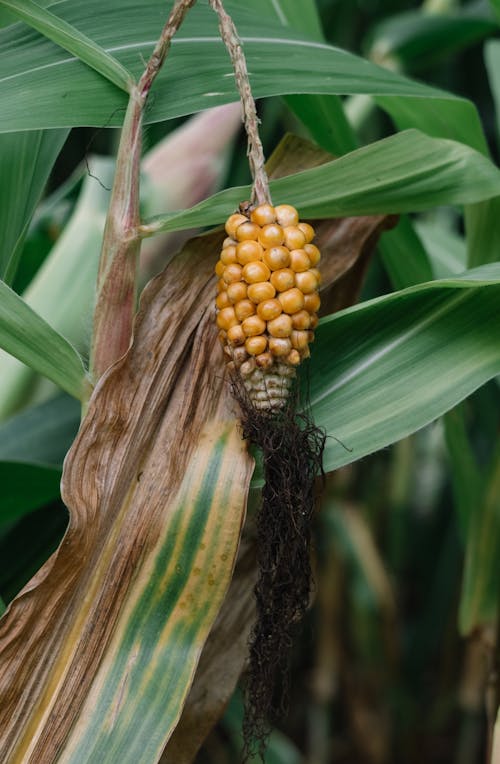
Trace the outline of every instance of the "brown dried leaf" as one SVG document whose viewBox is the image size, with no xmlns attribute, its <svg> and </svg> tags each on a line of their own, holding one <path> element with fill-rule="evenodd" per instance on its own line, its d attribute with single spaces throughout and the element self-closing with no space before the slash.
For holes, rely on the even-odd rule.
<svg viewBox="0 0 500 764">
<path fill-rule="evenodd" d="M 213 267 L 223 234 L 215 233 L 194 240 L 144 292 L 132 348 L 99 382 L 76 440 L 65 462 L 63 494 L 70 511 L 70 525 L 61 546 L 10 605 L 0 627 L 0 761 L 45 764 L 78 747 L 104 681 L 113 667 L 117 642 L 128 626 L 129 608 L 152 579 L 152 568 L 169 533 L 189 512 L 185 497 L 203 478 L 203 455 L 224 437 L 228 445 L 221 449 L 225 498 L 215 497 L 206 521 L 208 538 L 196 549 L 197 583 L 191 569 L 177 598 L 172 620 L 186 618 L 185 602 L 209 599 L 206 619 L 193 634 L 194 666 L 229 584 L 253 465 L 236 430 L 235 413 L 223 379 L 222 360 L 213 319 Z M 128 689 L 124 683 L 138 656 L 130 655 L 125 676 L 117 678 L 119 688 L 105 724 L 117 729 Z M 218 544 L 217 575 L 207 574 L 209 588 L 200 595 L 194 588 L 213 561 L 210 541 Z M 158 745 L 160 751 L 169 731 L 165 729 Z"/>
</svg>

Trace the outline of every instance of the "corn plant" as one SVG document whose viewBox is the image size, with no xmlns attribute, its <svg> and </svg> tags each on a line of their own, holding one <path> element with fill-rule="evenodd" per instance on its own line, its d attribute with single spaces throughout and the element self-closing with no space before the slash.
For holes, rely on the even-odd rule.
<svg viewBox="0 0 500 764">
<path fill-rule="evenodd" d="M 241 411 L 232 397 L 215 319 L 215 272 L 226 234 L 222 225 L 254 194 L 264 209 L 268 187 L 249 184 L 245 146 L 232 148 L 238 128 L 241 84 L 218 30 L 218 17 L 226 10 L 237 29 L 248 66 L 247 112 L 258 98 L 267 175 L 250 150 L 250 163 L 256 177 L 267 178 L 274 205 L 294 205 L 309 230 L 313 224 L 321 253 L 322 307 L 310 358 L 298 370 L 315 423 L 325 434 L 323 494 L 314 527 L 315 604 L 304 629 L 318 634 L 312 654 L 297 631 L 288 720 L 267 719 L 281 727 L 270 734 L 266 762 L 417 761 L 420 720 L 414 698 L 428 698 L 419 681 L 433 638 L 448 647 L 455 674 L 442 676 L 431 706 L 433 728 L 450 719 L 444 699 L 461 683 L 459 735 L 441 758 L 431 729 L 425 761 L 496 761 L 498 757 L 499 449 L 497 376 L 500 372 L 499 175 L 489 123 L 486 134 L 474 101 L 413 77 L 488 39 L 483 51 L 496 108 L 500 102 L 499 5 L 426 2 L 401 14 L 395 1 L 384 19 L 378 9 L 367 11 L 365 57 L 347 51 L 356 45 L 357 5 L 312 0 L 254 0 L 251 5 L 216 0 L 0 0 L 0 469 L 4 479 L 0 506 L 1 585 L 6 610 L 0 625 L 0 760 L 7 762 L 171 763 L 239 761 L 244 703 L 238 689 L 256 616 L 256 517 L 266 471 L 259 452 L 248 447 L 240 427 Z M 54 180 L 71 128 L 121 129 L 116 159 L 89 154 L 58 184 Z M 428 620 L 414 628 L 396 594 L 408 568 L 425 581 Z M 440 528 L 422 540 L 407 529 L 417 516 L 442 517 L 438 481 L 453 511 L 446 545 L 437 543 Z M 299 697 L 305 674 L 309 676 L 309 701 Z"/>
</svg>

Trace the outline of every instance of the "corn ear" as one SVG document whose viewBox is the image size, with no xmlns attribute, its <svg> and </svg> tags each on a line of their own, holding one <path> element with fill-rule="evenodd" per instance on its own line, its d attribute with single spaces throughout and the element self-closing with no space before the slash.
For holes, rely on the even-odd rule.
<svg viewBox="0 0 500 764">
<path fill-rule="evenodd" d="M 227 235 L 215 269 L 218 293 L 216 302 L 219 336 L 231 372 L 237 372 L 253 406 L 260 410 L 280 409 L 286 403 L 297 366 L 310 354 L 309 345 L 314 339 L 314 330 L 318 321 L 320 273 L 316 267 L 320 259 L 320 250 L 312 243 L 315 233 L 311 225 L 299 222 L 297 210 L 290 205 L 261 204 L 253 208 L 244 202 L 240 207 L 240 212 L 230 215 L 225 225 Z"/>
</svg>

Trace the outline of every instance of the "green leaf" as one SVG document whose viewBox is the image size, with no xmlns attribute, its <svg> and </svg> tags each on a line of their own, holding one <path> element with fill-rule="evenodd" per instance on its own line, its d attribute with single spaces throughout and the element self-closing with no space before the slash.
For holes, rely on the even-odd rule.
<svg viewBox="0 0 500 764">
<path fill-rule="evenodd" d="M 309 36 L 314 39 L 323 39 L 323 33 L 320 19 L 315 0 L 259 0 L 252 6 L 258 8 L 260 4 L 262 9 L 274 13 L 276 17 L 284 27 L 288 27 L 295 30 L 300 30 Z"/>
<path fill-rule="evenodd" d="M 19 519 L 30 512 L 50 502 L 59 496 L 59 487 L 61 476 L 61 468 L 24 463 L 0 461 L 0 480 L 3 487 L 0 497 L 0 527 L 15 520 Z"/>
<path fill-rule="evenodd" d="M 489 472 L 485 477 L 484 486 L 479 502 L 469 509 L 465 562 L 459 617 L 460 631 L 466 636 L 479 626 L 493 623 L 497 620 L 500 590 L 500 558 L 498 552 L 500 541 L 500 448 L 497 447 Z"/>
<path fill-rule="evenodd" d="M 315 421 L 329 433 L 325 455 L 325 469 L 332 470 L 386 446 L 416 431 L 447 411 L 488 380 L 500 373 L 500 314 L 498 310 L 500 295 L 500 263 L 469 271 L 454 279 L 431 282 L 378 298 L 338 313 L 321 321 L 311 359 L 311 401 Z M 346 448 L 342 447 L 334 438 L 340 439 Z"/>
<path fill-rule="evenodd" d="M 24 132 L 0 135 L 0 229 L 2 233 L 2 240 L 0 252 L 0 278 L 10 285 L 15 275 L 27 229 L 55 161 L 66 139 L 68 130 L 58 130 Z"/>
<path fill-rule="evenodd" d="M 425 108 L 439 112 L 447 101 L 453 103 L 458 124 L 449 121 L 445 111 L 440 125 L 448 135 L 467 135 L 469 128 L 466 123 L 475 110 L 472 104 L 442 91 L 412 81 L 328 44 L 305 38 L 293 30 L 258 14 L 241 4 L 227 3 L 243 39 L 255 96 L 260 97 L 283 94 L 306 93 L 335 94 L 366 93 L 415 99 L 414 114 Z M 0 131 L 74 125 L 120 125 L 122 120 L 126 97 L 97 74 L 35 33 L 26 34 L 25 27 L 15 25 L 0 31 Z M 190 13 L 173 43 L 168 63 L 158 77 L 146 120 L 152 122 L 181 115 L 237 99 L 229 58 L 219 38 L 215 16 L 205 5 L 196 5 Z M 164 0 L 152 0 L 139 4 L 133 0 L 89 0 L 85 3 L 68 0 L 57 6 L 59 16 L 113 55 L 127 69 L 138 75 L 143 66 L 141 59 L 149 55 L 165 19 Z M 468 137 L 477 147 L 480 140 L 472 134 Z M 472 133 L 481 128 L 478 123 L 470 126 Z"/>
<path fill-rule="evenodd" d="M 79 404 L 71 397 L 61 393 L 50 400 L 27 409 L 0 425 L 0 460 L 35 463 L 62 467 L 63 460 L 78 430 L 81 412 Z"/>
<path fill-rule="evenodd" d="M 494 196 L 500 192 L 500 172 L 486 157 L 464 145 L 451 141 L 430 138 L 415 130 L 408 130 L 364 147 L 329 163 L 271 182 L 271 191 L 276 201 L 284 200 L 298 207 L 303 217 L 323 218 L 339 216 L 405 212 L 421 210 L 440 204 L 462 204 Z M 223 221 L 249 193 L 249 187 L 240 187 L 222 191 L 188 210 L 170 213 L 152 221 L 151 232 L 217 224 Z"/>
<path fill-rule="evenodd" d="M 335 155 L 341 155 L 356 148 L 358 143 L 351 127 L 345 115 L 341 99 L 338 96 L 311 94 L 285 96 L 285 102 L 308 129 L 311 135 L 320 146 Z M 314 40 L 325 42 L 320 19 L 314 0 L 261 0 L 262 12 L 274 12 L 277 18 L 285 27 L 310 36 Z"/>
<path fill-rule="evenodd" d="M 56 243 L 23 296 L 27 304 L 56 330 L 61 333 L 82 352 L 86 352 L 92 307 L 95 296 L 95 287 L 98 263 L 109 193 L 105 187 L 111 186 L 114 170 L 114 163 L 110 158 L 89 157 L 90 174 L 86 176 L 72 216 Z M 10 356 L 0 351 L 0 419 L 10 416 L 28 397 L 35 380 L 33 371 Z"/>
<path fill-rule="evenodd" d="M 467 261 L 470 268 L 497 261 L 499 257 L 500 245 L 500 196 L 495 195 L 493 198 L 485 200 L 477 204 L 469 205 L 465 211 L 465 222 L 467 246 Z"/>
<path fill-rule="evenodd" d="M 285 97 L 285 102 L 299 118 L 309 131 L 312 138 L 324 149 L 337 156 L 347 153 L 357 148 L 358 144 L 354 133 L 345 115 L 341 100 L 338 96 L 320 95 L 290 95 Z"/>
<path fill-rule="evenodd" d="M 466 243 L 463 237 L 451 229 L 449 222 L 438 219 L 437 221 L 421 220 L 416 222 L 415 227 L 417 233 L 429 255 L 434 278 L 445 278 L 452 277 L 464 271 L 467 266 L 467 260 Z"/>
<path fill-rule="evenodd" d="M 403 216 L 396 227 L 392 230 L 385 232 L 378 244 L 385 267 L 395 288 L 400 289 L 433 279 L 432 268 L 425 250 L 408 216 Z"/>
<path fill-rule="evenodd" d="M 133 79 L 132 74 L 111 55 L 75 27 L 31 0 L 0 0 L 0 5 L 20 19 L 75 56 L 125 92 L 129 92 Z"/>
<path fill-rule="evenodd" d="M 484 57 L 490 88 L 493 98 L 495 109 L 496 120 L 497 140 L 500 139 L 500 40 L 490 40 L 485 44 L 484 51 Z"/>
<path fill-rule="evenodd" d="M 492 7 L 497 16 L 500 20 L 500 0 L 490 0 L 490 4 Z"/>
<path fill-rule="evenodd" d="M 10 25 L 16 22 L 17 20 L 13 14 L 1 7 L 0 8 L 0 28 Z M 48 7 L 58 1 L 56 0 L 37 0 L 38 5 L 44 8 Z"/>
<path fill-rule="evenodd" d="M 62 389 L 79 399 L 83 395 L 85 372 L 82 360 L 75 348 L 36 313 L 14 292 L 4 283 L 0 281 L 0 347 L 55 383 Z"/>
<path fill-rule="evenodd" d="M 484 478 L 479 469 L 468 439 L 465 426 L 464 411 L 463 406 L 458 406 L 444 416 L 446 442 L 451 462 L 451 471 L 455 502 L 457 508 L 463 540 L 467 543 L 469 526 L 473 520 L 472 516 L 480 503 Z"/>
<path fill-rule="evenodd" d="M 371 45 L 370 55 L 376 62 L 400 65 L 407 69 L 428 68 L 440 60 L 467 47 L 489 35 L 497 32 L 498 27 L 489 13 L 474 9 L 464 9 L 452 15 L 443 13 L 425 13 L 420 10 L 408 11 L 391 16 L 375 26 L 372 32 L 373 37 Z"/>
</svg>

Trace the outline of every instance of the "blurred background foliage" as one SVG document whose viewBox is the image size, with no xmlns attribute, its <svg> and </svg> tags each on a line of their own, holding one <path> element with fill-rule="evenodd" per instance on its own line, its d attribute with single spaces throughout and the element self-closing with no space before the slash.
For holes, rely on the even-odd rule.
<svg viewBox="0 0 500 764">
<path fill-rule="evenodd" d="M 497 381 L 492 381 L 439 421 L 386 449 L 327 476 L 327 484 L 316 526 L 316 580 L 314 601 L 294 651 L 291 714 L 271 736 L 267 764 L 474 764 L 485 761 L 498 701 L 498 684 L 492 682 L 499 652 L 495 623 L 499 599 L 498 527 L 500 522 L 500 489 L 498 441 L 500 406 Z M 317 0 L 326 40 L 390 68 L 471 99 L 478 107 L 492 156 L 498 161 L 498 129 L 485 59 L 485 44 L 500 32 L 489 2 L 370 0 Z M 79 406 L 71 397 L 29 384 L 17 406 L 21 413 L 9 414 L 0 425 L 0 468 L 4 485 L 0 523 L 0 595 L 8 603 L 57 546 L 67 524 L 67 513 L 57 496 L 62 462 L 79 424 Z M 114 156 L 117 144 L 117 129 L 78 128 L 71 131 L 49 180 L 48 191 L 33 220 L 24 245 L 13 288 L 20 293 L 27 288 L 80 206 L 93 203 L 84 196 L 87 175 L 97 174 L 105 197 L 109 181 L 105 158 L 95 163 L 90 156 Z M 413 219 L 438 278 L 459 267 L 465 251 L 462 222 L 455 210 L 441 208 Z M 238 760 L 242 709 L 239 691 L 197 757 L 197 764 L 230 764 Z M 269 98 L 259 104 L 264 146 L 269 155 L 286 130 L 309 136 L 289 107 L 287 98 Z M 346 97 L 343 103 L 362 144 L 392 133 L 390 120 L 367 96 Z M 218 156 L 217 174 L 210 189 L 249 182 L 245 137 L 241 131 Z M 362 295 L 366 300 L 393 288 L 379 252 L 371 264 Z M 146 153 L 187 121 L 183 118 L 147 126 L 145 136 Z M 164 244 L 168 254 L 178 241 Z M 173 207 L 188 206 L 185 199 Z"/>
</svg>

